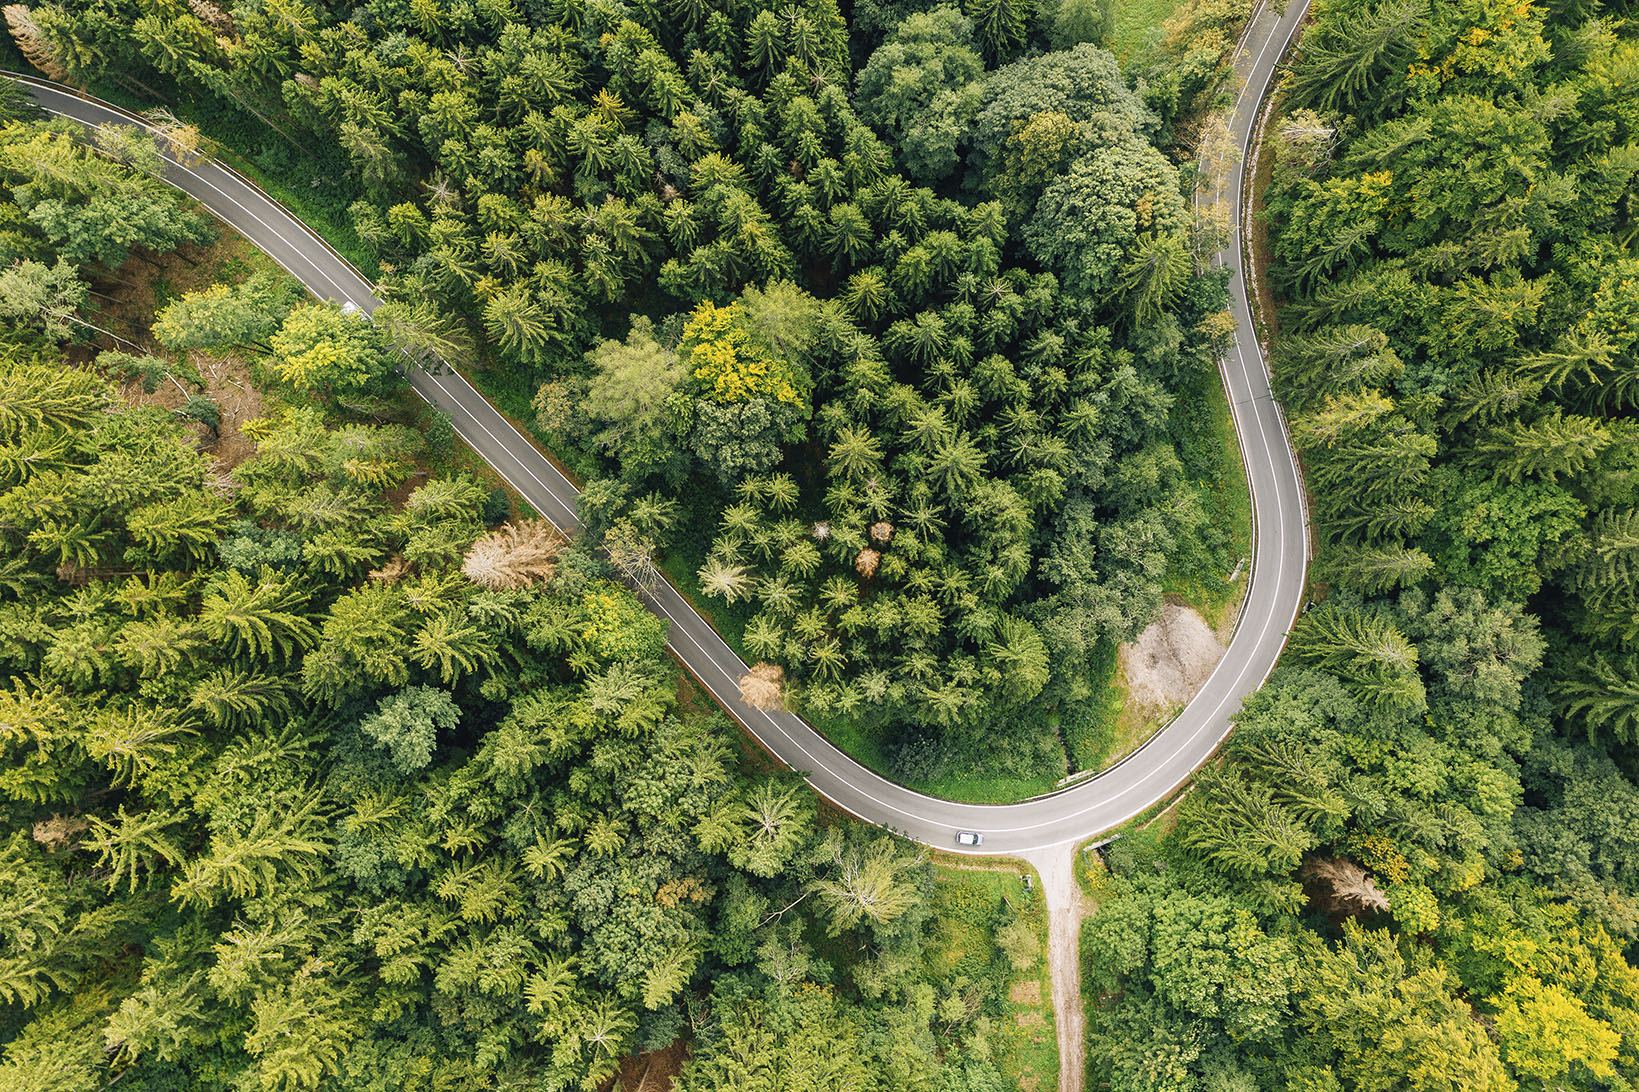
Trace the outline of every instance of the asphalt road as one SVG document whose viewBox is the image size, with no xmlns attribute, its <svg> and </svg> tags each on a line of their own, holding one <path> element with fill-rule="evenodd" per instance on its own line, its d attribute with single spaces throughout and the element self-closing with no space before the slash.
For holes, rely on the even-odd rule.
<svg viewBox="0 0 1639 1092">
<path fill-rule="evenodd" d="M 1221 365 L 1251 484 L 1255 533 L 1250 589 L 1227 653 L 1194 700 L 1144 747 L 1110 770 L 1046 796 L 1011 805 L 966 805 L 916 793 L 876 775 L 834 747 L 800 717 L 750 708 L 737 699 L 744 663 L 670 585 L 663 584 L 646 597 L 650 608 L 670 620 L 670 644 L 681 661 L 772 753 L 805 776 L 818 792 L 844 810 L 946 851 L 986 854 L 1017 854 L 1078 841 L 1122 823 L 1170 793 L 1206 761 L 1229 731 L 1229 718 L 1272 671 L 1302 600 L 1307 564 L 1307 529 L 1301 482 L 1247 309 L 1239 248 L 1241 172 L 1238 165 L 1229 184 L 1237 241 L 1218 259 L 1233 271 L 1232 305 L 1238 326 L 1237 344 Z M 172 162 L 165 177 L 267 253 L 317 296 L 373 311 L 378 302 L 368 281 L 312 231 L 242 176 L 219 164 L 185 166 Z M 457 433 L 541 514 L 565 530 L 575 529 L 575 487 L 461 376 L 415 372 L 411 382 L 418 393 L 451 416 Z M 1234 119 L 1234 137 L 1244 150 L 1274 67 L 1308 5 L 1296 2 L 1281 16 L 1265 11 L 1255 18 L 1244 42 L 1244 91 Z M 37 78 L 15 76 L 50 113 L 92 125 L 143 122 L 124 110 Z M 963 829 L 984 833 L 982 850 L 962 850 L 954 839 Z"/>
</svg>

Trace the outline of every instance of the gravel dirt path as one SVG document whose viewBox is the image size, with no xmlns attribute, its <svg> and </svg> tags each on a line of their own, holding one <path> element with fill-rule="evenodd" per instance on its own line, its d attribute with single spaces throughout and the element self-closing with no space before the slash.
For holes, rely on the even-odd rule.
<svg viewBox="0 0 1639 1092">
<path fill-rule="evenodd" d="M 1079 935 L 1084 912 L 1082 893 L 1074 875 L 1075 843 L 1066 843 L 1027 854 L 1024 858 L 1035 867 L 1039 875 L 1048 911 L 1048 955 L 1060 1061 L 1059 1092 L 1083 1092 L 1085 1052 L 1084 1016 L 1080 990 Z"/>
</svg>

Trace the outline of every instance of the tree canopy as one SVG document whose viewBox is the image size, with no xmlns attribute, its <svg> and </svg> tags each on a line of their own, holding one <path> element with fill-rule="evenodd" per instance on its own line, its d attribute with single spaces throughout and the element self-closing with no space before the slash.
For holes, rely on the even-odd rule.
<svg viewBox="0 0 1639 1092">
<path fill-rule="evenodd" d="M 752 4 L 370 0 L 359 6 L 54 0 L 6 12 L 24 57 L 51 74 L 168 99 L 316 203 L 389 297 L 377 321 L 297 299 L 278 283 L 227 277 L 113 331 L 100 304 L 120 272 L 208 242 L 204 219 L 158 181 L 159 147 L 120 128 L 79 141 L 0 98 L 0 320 L 0 659 L 0 815 L 0 1084 L 57 1089 L 598 1088 L 628 1053 L 691 1041 L 681 1086 L 995 1090 L 1008 968 L 1032 955 L 1010 902 L 982 907 L 983 944 L 945 963 L 933 953 L 954 932 L 923 859 L 886 835 L 820 819 L 799 785 L 739 763 L 732 734 L 664 659 L 665 628 L 622 583 L 681 575 L 785 703 L 870 739 L 888 772 L 923 784 L 962 769 L 1056 782 L 1118 645 L 1153 618 L 1183 559 L 1225 574 L 1240 560 L 1208 488 L 1190 393 L 1212 384 L 1227 322 L 1218 228 L 1191 211 L 1191 162 L 1248 4 L 1189 0 L 1121 67 L 1101 43 L 1109 11 L 1081 0 Z M 1083 860 L 1100 912 L 1085 926 L 1092 1076 L 1115 1090 L 1626 1089 L 1635 1077 L 1635 741 L 1639 720 L 1636 590 L 1633 35 L 1621 7 L 1444 0 L 1316 0 L 1269 126 L 1267 307 L 1275 381 L 1310 483 L 1319 582 L 1277 671 L 1176 811 Z M 444 421 L 406 411 L 396 367 L 455 353 L 509 406 L 522 406 L 583 481 L 583 538 L 570 544 L 459 467 Z M 214 418 L 187 376 L 197 353 L 249 358 L 266 404 L 237 430 L 254 452 L 227 468 L 201 446 Z M 187 398 L 173 409 L 138 401 L 127 375 Z"/>
<path fill-rule="evenodd" d="M 939 951 L 955 924 L 922 853 L 878 830 L 820 821 L 800 780 L 743 763 L 734 730 L 665 656 L 666 626 L 624 587 L 621 556 L 513 514 L 508 493 L 474 477 L 441 418 L 386 381 L 415 311 L 375 321 L 296 298 L 289 280 L 245 270 L 243 251 L 133 254 L 112 270 L 62 257 L 52 233 L 21 218 L 0 185 L 0 212 L 30 256 L 11 269 L 20 281 L 50 273 L 53 296 L 17 292 L 0 320 L 0 1087 L 54 1092 L 447 1088 L 596 1089 L 630 1056 L 697 1040 L 686 1083 L 710 1087 L 722 1066 L 772 1063 L 783 1087 L 835 1074 L 871 1087 L 996 1092 L 1009 1048 L 993 1031 L 1006 1012 L 1012 964 L 988 946 L 1004 928 L 1019 958 L 1040 956 L 1040 925 L 993 896 L 960 911 L 986 941 L 957 969 Z M 674 394 L 729 407 L 761 401 L 807 413 L 813 298 L 778 281 L 679 326 L 682 352 L 641 320 L 627 340 L 594 347 L 596 407 L 609 427 L 642 410 L 642 427 L 670 439 Z M 140 262 L 194 285 L 151 314 L 112 293 Z M 667 526 L 677 506 L 650 493 L 616 521 L 638 536 Z M 219 407 L 208 395 L 234 386 L 246 401 Z"/>
<path fill-rule="evenodd" d="M 758 657 L 784 668 L 789 694 L 810 715 L 857 718 L 894 753 L 915 742 L 937 767 L 988 761 L 1015 775 L 1056 780 L 1069 764 L 1060 733 L 1088 715 L 1071 701 L 1112 645 L 1142 628 L 1159 604 L 1168 554 L 1183 551 L 1228 574 L 1240 555 L 1207 521 L 1198 460 L 1174 446 L 1190 423 L 1171 417 L 1172 387 L 1211 381 L 1223 279 L 1198 262 L 1179 171 L 1152 142 L 1164 121 L 1096 43 L 1043 54 L 1056 35 L 1081 36 L 1087 14 L 999 0 L 905 11 L 884 22 L 816 0 L 789 9 L 584 5 L 473 9 L 373 3 L 351 12 L 219 13 L 158 7 L 127 28 L 103 19 L 96 0 L 33 7 L 19 33 L 36 55 L 75 75 L 169 88 L 276 142 L 335 149 L 349 225 L 378 268 L 389 306 L 377 324 L 232 288 L 170 304 L 157 329 L 167 345 L 266 344 L 282 381 L 346 404 L 374 396 L 399 356 L 469 341 L 498 385 L 530 386 L 539 429 L 590 483 L 588 511 L 623 497 L 591 524 L 643 573 L 660 561 L 733 598 L 721 621 Z M 666 493 L 685 497 L 684 511 L 663 528 L 633 506 Z"/>
<path fill-rule="evenodd" d="M 1631 263 L 1632 117 L 1613 100 L 1611 74 L 1635 53 L 1630 32 L 1606 10 L 1324 0 L 1300 42 L 1271 131 L 1270 229 L 1275 381 L 1308 475 L 1324 597 L 1297 620 L 1283 665 L 1241 711 L 1221 762 L 1200 774 L 1169 835 L 1118 842 L 1092 870 L 1102 909 L 1088 925 L 1087 967 L 1103 997 L 1092 1013 L 1091 1067 L 1112 1088 L 1625 1089 L 1639 1066 L 1632 1029 L 1639 980 L 1629 959 L 1639 919 L 1624 809 L 1634 800 L 1632 575 L 1626 565 L 1631 487 L 1623 280 Z M 1237 973 L 1219 986 L 1220 951 Z"/>
</svg>

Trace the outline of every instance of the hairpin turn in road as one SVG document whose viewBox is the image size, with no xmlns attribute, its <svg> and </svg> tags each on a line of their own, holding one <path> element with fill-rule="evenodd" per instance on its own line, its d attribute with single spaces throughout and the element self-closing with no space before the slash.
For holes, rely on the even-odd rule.
<svg viewBox="0 0 1639 1092">
<path fill-rule="evenodd" d="M 979 855 L 1018 855 L 1078 841 L 1116 826 L 1168 795 L 1208 759 L 1231 728 L 1229 718 L 1272 671 L 1302 600 L 1309 554 L 1302 482 L 1254 331 L 1242 271 L 1241 232 L 1245 153 L 1276 63 L 1304 15 L 1305 3 L 1294 3 L 1283 13 L 1259 9 L 1242 43 L 1236 74 L 1243 88 L 1230 128 L 1242 157 L 1217 185 L 1228 206 L 1234 241 L 1217 259 L 1231 271 L 1231 304 L 1237 327 L 1236 342 L 1220 365 L 1253 495 L 1254 539 L 1250 586 L 1228 651 L 1195 698 L 1144 746 L 1115 767 L 1048 795 L 1009 805 L 974 805 L 933 798 L 894 784 L 845 755 L 796 714 L 759 710 L 740 702 L 738 681 L 748 668 L 669 583 L 642 594 L 650 608 L 670 621 L 671 647 L 688 670 L 776 757 L 805 775 L 815 790 L 845 811 L 940 849 Z M 311 229 L 240 174 L 219 163 L 186 164 L 169 161 L 165 178 L 264 251 L 316 295 L 370 313 L 378 304 L 372 284 Z M 540 513 L 564 530 L 574 530 L 577 489 L 460 374 L 413 371 L 410 381 L 416 392 L 449 415 L 458 434 Z M 50 114 L 92 125 L 145 124 L 135 115 L 64 86 L 27 76 L 14 76 Z M 964 831 L 983 833 L 982 845 L 958 846 L 957 835 Z"/>
</svg>

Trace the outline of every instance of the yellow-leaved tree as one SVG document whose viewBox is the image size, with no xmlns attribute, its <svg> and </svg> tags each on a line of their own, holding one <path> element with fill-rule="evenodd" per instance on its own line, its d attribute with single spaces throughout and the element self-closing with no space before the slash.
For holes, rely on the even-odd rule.
<svg viewBox="0 0 1639 1092">
<path fill-rule="evenodd" d="M 315 303 L 293 309 L 270 340 L 274 366 L 280 378 L 297 389 L 334 397 L 371 392 L 393 373 L 395 362 L 380 331 L 362 314 L 345 312 L 332 305 Z"/>
<path fill-rule="evenodd" d="M 697 306 L 684 326 L 678 353 L 689 375 L 682 396 L 674 402 L 679 431 L 692 449 L 727 485 L 772 468 L 781 459 L 783 446 L 801 441 L 810 412 L 811 381 L 803 367 L 769 344 L 785 338 L 765 337 L 741 301 L 719 306 L 707 301 Z M 793 288 L 782 293 L 772 284 L 768 293 L 759 293 L 755 301 L 762 312 L 790 311 L 787 302 L 803 313 L 812 298 Z"/>
</svg>

